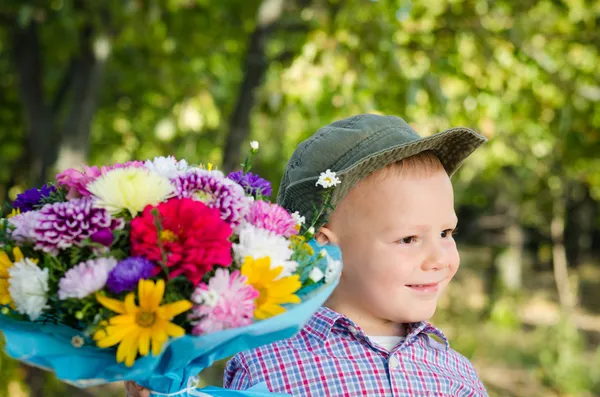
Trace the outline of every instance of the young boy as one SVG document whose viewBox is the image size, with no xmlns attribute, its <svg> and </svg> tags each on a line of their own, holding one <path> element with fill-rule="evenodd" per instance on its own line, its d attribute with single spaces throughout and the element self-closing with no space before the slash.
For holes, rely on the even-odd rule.
<svg viewBox="0 0 600 397">
<path fill-rule="evenodd" d="M 321 172 L 330 169 L 343 181 L 335 189 L 333 196 L 334 211 L 324 225 L 318 225 L 317 241 L 322 244 L 335 244 L 341 247 L 344 266 L 340 283 L 328 301 L 295 337 L 236 355 L 227 365 L 224 387 L 243 390 L 264 380 L 271 391 L 288 393 L 294 396 L 488 396 L 469 360 L 451 349 L 443 333 L 427 322 L 434 314 L 438 298 L 459 268 L 459 255 L 452 235 L 457 225 L 452 186 L 449 177 L 474 150 L 485 142 L 485 138 L 466 128 L 456 128 L 423 139 L 400 118 L 374 115 L 359 115 L 327 125 L 298 147 L 286 167 L 278 197 L 278 202 L 290 211 L 298 211 L 310 222 L 313 203 L 321 192 L 315 184 Z"/>
</svg>

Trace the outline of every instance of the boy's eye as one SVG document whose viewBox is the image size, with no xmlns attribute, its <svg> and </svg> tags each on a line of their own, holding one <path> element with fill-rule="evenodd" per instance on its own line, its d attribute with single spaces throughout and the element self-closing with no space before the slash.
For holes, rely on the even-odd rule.
<svg viewBox="0 0 600 397">
<path fill-rule="evenodd" d="M 397 241 L 400 244 L 409 244 L 413 243 L 416 239 L 416 237 L 414 236 L 410 236 L 408 237 L 404 237 Z"/>
<path fill-rule="evenodd" d="M 444 238 L 448 238 L 453 236 L 456 235 L 457 229 L 447 229 L 441 232 L 441 237 Z"/>
</svg>

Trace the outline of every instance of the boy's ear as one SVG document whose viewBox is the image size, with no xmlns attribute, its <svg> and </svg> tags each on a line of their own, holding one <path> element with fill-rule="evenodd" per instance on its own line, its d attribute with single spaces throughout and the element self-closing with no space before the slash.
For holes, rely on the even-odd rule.
<svg viewBox="0 0 600 397">
<path fill-rule="evenodd" d="M 315 236 L 316 241 L 321 245 L 325 245 L 330 244 L 337 245 L 338 243 L 338 239 L 336 235 L 328 226 L 329 225 L 325 225 L 319 229 Z"/>
</svg>

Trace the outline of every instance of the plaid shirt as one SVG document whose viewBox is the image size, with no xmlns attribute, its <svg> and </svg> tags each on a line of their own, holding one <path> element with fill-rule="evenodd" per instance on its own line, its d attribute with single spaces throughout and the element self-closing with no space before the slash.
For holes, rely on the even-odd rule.
<svg viewBox="0 0 600 397">
<path fill-rule="evenodd" d="M 272 392 L 288 393 L 294 396 L 410 396 L 487 397 L 487 393 L 468 359 L 451 349 L 446 338 L 438 329 L 427 323 L 416 323 L 410 327 L 408 336 L 390 352 L 372 343 L 359 327 L 346 317 L 322 306 L 303 329 L 294 337 L 239 354 L 230 360 L 225 371 L 224 388 L 243 390 L 264 381 Z M 443 343 L 434 340 L 431 336 L 437 336 Z"/>
</svg>

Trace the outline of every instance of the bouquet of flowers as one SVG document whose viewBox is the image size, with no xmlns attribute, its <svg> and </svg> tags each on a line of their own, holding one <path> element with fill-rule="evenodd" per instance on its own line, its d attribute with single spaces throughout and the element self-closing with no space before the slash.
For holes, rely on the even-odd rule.
<svg viewBox="0 0 600 397">
<path fill-rule="evenodd" d="M 341 270 L 340 251 L 334 246 L 319 247 L 312 238 L 313 229 L 304 225 L 302 218 L 267 200 L 271 193 L 271 183 L 250 172 L 250 159 L 259 147 L 255 142 L 243 170 L 226 175 L 209 164 L 194 166 L 172 157 L 64 171 L 56 176 L 56 183 L 19 193 L 0 225 L 0 326 L 7 340 L 6 351 L 12 357 L 55 372 L 60 379 L 82 387 L 120 380 L 133 380 L 157 393 L 190 392 L 196 385 L 188 380 L 215 360 L 295 334 L 326 299 L 337 282 Z M 332 185 L 330 174 L 324 186 L 325 196 Z"/>
</svg>

